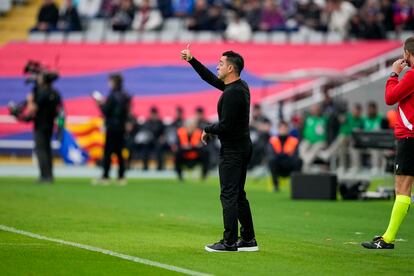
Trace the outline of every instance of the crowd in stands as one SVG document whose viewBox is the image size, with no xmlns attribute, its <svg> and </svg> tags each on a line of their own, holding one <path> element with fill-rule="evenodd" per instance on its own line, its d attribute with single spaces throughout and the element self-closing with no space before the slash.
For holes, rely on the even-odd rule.
<svg viewBox="0 0 414 276">
<path fill-rule="evenodd" d="M 39 11 L 37 23 L 33 30 L 48 31 L 52 30 L 77 31 L 82 28 L 81 20 L 86 21 L 91 18 L 99 17 L 108 19 L 113 30 L 118 31 L 134 30 L 139 31 L 160 30 L 165 19 L 175 17 L 183 19 L 185 27 L 189 30 L 200 31 L 215 31 L 221 33 L 227 40 L 246 41 L 251 37 L 252 32 L 259 31 L 269 32 L 274 31 L 296 31 L 302 28 L 325 32 L 334 32 L 340 34 L 343 38 L 370 39 L 384 39 L 388 31 L 400 32 L 406 30 L 414 30 L 414 2 L 409 0 L 65 0 L 63 6 L 59 12 L 54 0 L 45 0 Z"/>
</svg>

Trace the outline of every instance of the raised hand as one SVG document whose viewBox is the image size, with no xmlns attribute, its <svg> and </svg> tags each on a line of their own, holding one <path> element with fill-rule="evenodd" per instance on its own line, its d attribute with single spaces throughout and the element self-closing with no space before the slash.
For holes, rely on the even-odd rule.
<svg viewBox="0 0 414 276">
<path fill-rule="evenodd" d="M 181 53 L 181 59 L 188 61 L 189 61 L 194 57 L 191 54 L 190 48 L 190 44 L 187 44 L 187 45 L 186 49 L 182 50 Z"/>
</svg>

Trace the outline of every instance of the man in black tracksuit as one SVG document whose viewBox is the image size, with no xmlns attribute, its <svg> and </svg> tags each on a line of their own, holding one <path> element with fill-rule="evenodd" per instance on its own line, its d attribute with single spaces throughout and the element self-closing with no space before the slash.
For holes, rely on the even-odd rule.
<svg viewBox="0 0 414 276">
<path fill-rule="evenodd" d="M 117 156 L 119 165 L 118 176 L 118 184 L 125 185 L 126 181 L 124 177 L 125 167 L 125 161 L 122 155 L 122 150 L 125 146 L 126 123 L 129 115 L 131 98 L 123 89 L 123 79 L 121 75 L 117 73 L 109 75 L 109 82 L 111 90 L 109 95 L 105 101 L 98 101 L 98 103 L 105 120 L 106 134 L 106 138 L 104 150 L 103 167 L 103 174 L 102 179 L 99 180 L 97 184 L 108 184 L 109 178 L 109 174 L 111 163 L 111 156 L 114 152 Z"/>
<path fill-rule="evenodd" d="M 205 249 L 210 252 L 235 251 L 257 251 L 258 247 L 255 238 L 254 230 L 250 208 L 244 189 L 248 164 L 251 157 L 252 149 L 249 130 L 250 94 L 247 83 L 240 79 L 240 73 L 244 66 L 244 59 L 238 54 L 231 51 L 223 53 L 218 64 L 216 76 L 191 55 L 189 47 L 181 52 L 182 59 L 188 61 L 203 80 L 223 92 L 218 103 L 218 113 L 219 119 L 218 123 L 211 124 L 205 127 L 201 138 L 205 144 L 211 139 L 212 135 L 218 135 L 221 143 L 219 166 L 221 193 L 220 197 L 223 209 L 224 229 L 224 238 L 216 244 L 207 245 Z M 238 231 L 238 220 L 241 225 L 240 233 L 242 237 L 237 241 Z"/>
</svg>

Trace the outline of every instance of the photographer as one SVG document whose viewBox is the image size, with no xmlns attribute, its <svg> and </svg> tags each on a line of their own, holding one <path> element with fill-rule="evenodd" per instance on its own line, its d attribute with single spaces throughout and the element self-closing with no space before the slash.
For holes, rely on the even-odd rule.
<svg viewBox="0 0 414 276">
<path fill-rule="evenodd" d="M 33 90 L 27 97 L 26 101 L 19 105 L 19 107 L 10 107 L 10 111 L 18 120 L 27 121 L 34 121 L 34 135 L 35 151 L 39 166 L 40 174 L 39 183 L 53 183 L 52 160 L 52 155 L 51 142 L 54 126 L 55 119 L 62 109 L 62 102 L 59 92 L 52 87 L 52 83 L 58 78 L 57 74 L 46 72 L 48 71 L 41 71 L 39 72 L 35 72 L 35 85 Z"/>
</svg>

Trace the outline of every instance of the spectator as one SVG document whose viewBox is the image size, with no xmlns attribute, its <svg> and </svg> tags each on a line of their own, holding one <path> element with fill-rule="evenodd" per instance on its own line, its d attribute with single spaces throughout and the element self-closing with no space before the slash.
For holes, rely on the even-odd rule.
<svg viewBox="0 0 414 276">
<path fill-rule="evenodd" d="M 298 25 L 307 27 L 311 29 L 318 30 L 321 28 L 321 21 L 320 23 L 321 15 L 321 10 L 319 6 L 312 0 L 298 0 L 296 9 L 297 11 L 295 16 L 296 22 L 297 20 Z"/>
<path fill-rule="evenodd" d="M 301 170 L 302 162 L 298 157 L 298 148 L 299 140 L 295 137 L 289 135 L 289 128 L 287 123 L 283 121 L 279 123 L 278 130 L 278 136 L 273 136 L 269 139 L 268 152 L 269 158 L 268 166 L 271 173 L 274 189 L 275 192 L 279 191 L 279 185 L 278 176 L 290 176 L 292 172 Z"/>
<path fill-rule="evenodd" d="M 226 20 L 223 14 L 223 10 L 221 5 L 219 5 L 213 4 L 210 8 L 208 12 L 208 25 L 207 30 L 216 31 L 220 32 L 225 30 L 226 28 Z"/>
<path fill-rule="evenodd" d="M 400 32 L 404 30 L 408 30 L 413 29 L 414 23 L 414 10 L 412 1 L 404 0 L 396 0 L 396 1 L 393 8 L 393 16 L 395 28 L 397 32 Z"/>
<path fill-rule="evenodd" d="M 73 1 L 71 0 L 66 0 L 66 5 L 65 9 L 61 15 L 60 16 L 58 24 L 58 30 L 68 32 L 73 31 L 81 31 L 82 29 L 81 23 L 76 7 L 73 6 Z"/>
<path fill-rule="evenodd" d="M 352 108 L 350 120 L 350 124 L 351 132 L 355 130 L 363 130 L 364 126 L 364 119 L 362 115 L 362 105 L 358 103 L 355 103 Z M 349 146 L 350 158 L 350 168 L 349 173 L 352 174 L 357 173 L 361 168 L 361 160 L 360 151 L 354 148 L 351 142 Z"/>
<path fill-rule="evenodd" d="M 384 156 L 380 150 L 366 150 L 352 149 L 351 154 L 352 162 L 351 173 L 355 173 L 359 171 L 362 167 L 361 159 L 363 153 L 369 157 L 371 171 L 372 174 L 378 174 L 381 170 L 381 166 L 385 161 L 383 160 Z M 362 130 L 370 132 L 375 131 L 381 130 L 383 120 L 383 116 L 378 113 L 376 102 L 370 101 L 367 105 L 367 116 L 363 120 L 363 126 Z"/>
<path fill-rule="evenodd" d="M 138 141 L 141 145 L 143 158 L 143 169 L 148 171 L 149 159 L 154 153 L 157 160 L 157 169 L 160 170 L 164 169 L 164 153 L 167 147 L 166 143 L 165 132 L 165 126 L 160 118 L 158 110 L 156 107 L 152 107 L 150 111 L 150 116 L 144 124 L 140 133 L 142 138 L 139 138 Z"/>
<path fill-rule="evenodd" d="M 301 139 L 301 134 L 303 127 L 303 122 L 301 116 L 298 114 L 294 114 L 291 118 L 291 124 L 289 134 L 291 136 L 293 136 L 299 139 Z"/>
<path fill-rule="evenodd" d="M 157 8 L 158 6 L 158 1 L 156 0 L 133 0 L 133 4 L 138 7 L 141 7 L 143 5 L 147 5 L 151 8 Z M 145 3 L 146 2 L 148 3 Z"/>
<path fill-rule="evenodd" d="M 99 15 L 100 9 L 102 5 L 102 0 L 79 0 L 79 2 L 77 8 L 78 12 L 81 17 L 88 18 L 93 18 Z"/>
<path fill-rule="evenodd" d="M 206 0 L 196 0 L 195 5 L 194 12 L 192 15 L 189 19 L 187 25 L 189 30 L 193 30 L 197 31 L 210 29 L 209 28 L 209 23 L 210 20 L 208 12 L 208 8 Z"/>
<path fill-rule="evenodd" d="M 252 32 L 251 28 L 249 24 L 245 19 L 241 17 L 239 13 L 234 13 L 230 15 L 229 25 L 228 23 L 228 25 L 225 32 L 225 36 L 227 40 L 237 42 L 246 42 L 250 40 L 251 38 Z"/>
<path fill-rule="evenodd" d="M 256 0 L 246 0 L 245 4 L 243 5 L 242 12 L 245 15 L 246 19 L 254 32 L 260 29 L 261 15 L 262 11 L 261 10 L 261 5 L 260 1 Z"/>
<path fill-rule="evenodd" d="M 198 164 L 202 165 L 202 172 L 201 179 L 206 179 L 209 167 L 209 152 L 207 148 L 203 146 L 201 139 L 202 129 L 197 128 L 197 124 L 194 120 L 194 122 L 188 122 L 186 127 L 181 127 L 177 129 L 177 145 L 175 153 L 175 169 L 177 173 L 179 180 L 183 180 L 182 171 L 183 166 L 187 166 L 191 168 Z"/>
<path fill-rule="evenodd" d="M 378 110 L 376 102 L 372 101 L 369 101 L 367 105 L 367 116 L 364 120 L 364 130 L 367 131 L 376 131 L 381 129 L 381 123 L 383 119 L 383 117 L 379 112 L 378 114 Z"/>
<path fill-rule="evenodd" d="M 172 6 L 172 0 L 158 0 L 158 5 L 157 5 L 163 17 L 163 18 L 167 18 L 172 16 L 173 15 Z"/>
<path fill-rule="evenodd" d="M 355 8 L 360 9 L 363 7 L 366 2 L 366 0 L 351 0 L 348 2 L 351 2 Z"/>
<path fill-rule="evenodd" d="M 130 169 L 132 166 L 132 161 L 137 159 L 139 151 L 138 150 L 137 144 L 135 140 L 135 138 L 138 133 L 140 129 L 140 125 L 138 123 L 135 117 L 131 114 L 130 114 L 127 119 L 125 127 L 126 135 L 125 142 L 126 140 L 126 148 L 128 151 L 128 157 L 126 165 L 126 169 Z"/>
<path fill-rule="evenodd" d="M 135 8 L 132 2 L 132 0 L 121 0 L 121 2 L 119 8 L 115 10 L 114 14 L 111 18 L 112 29 L 115 31 L 124 31 L 129 30 L 131 26 L 134 18 Z"/>
<path fill-rule="evenodd" d="M 300 144 L 299 149 L 299 155 L 303 162 L 303 170 L 307 173 L 310 169 L 310 167 L 315 160 L 320 151 L 326 146 L 327 136 L 326 138 L 327 128 L 327 119 L 322 115 L 320 106 L 315 105 L 311 107 L 310 114 L 306 118 L 304 124 L 303 135 L 303 139 Z"/>
<path fill-rule="evenodd" d="M 330 91 L 327 87 L 323 92 L 323 101 L 321 105 L 322 111 L 323 116 L 327 119 L 327 126 L 326 139 L 328 146 L 334 141 L 338 134 L 340 127 L 340 123 L 338 118 L 340 113 L 346 112 L 346 103 L 339 101 L 334 102 L 333 98 L 330 95 Z"/>
<path fill-rule="evenodd" d="M 338 157 L 338 166 L 337 171 L 342 173 L 345 172 L 346 166 L 347 155 L 348 147 L 352 130 L 352 117 L 351 113 L 347 112 L 347 108 L 346 103 L 343 103 L 344 106 L 341 108 L 336 108 L 334 116 L 336 116 L 339 127 L 338 132 L 329 144 L 329 147 L 325 150 L 320 152 L 319 156 L 322 160 L 327 161 L 333 157 Z M 329 119 L 328 121 L 328 129 L 329 127 Z"/>
<path fill-rule="evenodd" d="M 194 7 L 194 0 L 171 0 L 172 2 L 172 12 L 174 16 L 179 17 L 185 17 L 191 15 L 193 11 Z"/>
<path fill-rule="evenodd" d="M 398 114 L 396 109 L 390 109 L 386 114 L 386 118 L 384 118 L 384 121 L 385 125 L 381 127 L 384 129 L 394 129 L 398 119 Z"/>
<path fill-rule="evenodd" d="M 177 129 L 183 126 L 184 124 L 184 108 L 183 110 L 182 106 L 177 106 L 175 110 L 175 117 L 173 123 L 170 125 L 173 127 L 176 129 Z"/>
<path fill-rule="evenodd" d="M 295 15 L 297 11 L 296 10 L 297 4 L 297 0 L 279 0 L 280 7 L 283 12 L 283 13 L 285 16 L 285 18 L 289 18 Z"/>
<path fill-rule="evenodd" d="M 111 17 L 119 7 L 121 2 L 121 0 L 102 0 L 101 11 L 100 9 L 99 15 L 106 18 Z"/>
<path fill-rule="evenodd" d="M 265 31 L 284 30 L 285 28 L 285 19 L 280 8 L 279 7 L 273 0 L 265 0 L 263 8 L 261 15 L 260 28 L 260 30 Z"/>
<path fill-rule="evenodd" d="M 55 0 L 43 0 L 43 3 L 38 13 L 36 26 L 31 30 L 34 31 L 39 31 L 44 32 L 55 31 L 57 27 L 57 23 L 59 19 L 59 11 L 54 1 Z"/>
<path fill-rule="evenodd" d="M 386 37 L 385 30 L 384 26 L 382 25 L 383 13 L 382 15 L 381 10 L 378 0 L 368 0 L 364 6 L 361 12 L 353 17 L 350 24 L 350 36 L 360 39 L 383 39 Z"/>
<path fill-rule="evenodd" d="M 331 32 L 339 33 L 344 38 L 347 36 L 349 24 L 351 19 L 357 12 L 355 8 L 350 2 L 341 0 L 327 0 L 325 8 L 325 15 L 324 15 L 327 26 L 327 30 Z"/>
<path fill-rule="evenodd" d="M 198 128 L 203 129 L 208 125 L 211 123 L 206 119 L 205 114 L 204 108 L 200 106 L 195 109 L 195 120 L 197 124 Z"/>
<path fill-rule="evenodd" d="M 378 111 L 377 104 L 371 100 L 367 105 L 367 116 L 364 120 L 364 131 L 376 131 L 381 130 L 384 117 Z M 370 156 L 371 173 L 374 175 L 378 174 L 381 170 L 381 165 L 385 163 L 383 152 L 380 150 L 369 150 L 368 153 Z"/>
<path fill-rule="evenodd" d="M 163 21 L 162 15 L 161 14 L 159 10 L 150 6 L 150 1 L 148 0 L 143 0 L 140 5 L 136 14 L 134 20 L 132 24 L 133 29 L 141 31 L 148 31 L 157 30 L 161 28 Z"/>
<path fill-rule="evenodd" d="M 382 24 L 386 31 L 391 31 L 395 30 L 394 21 L 394 13 L 393 9 L 392 0 L 380 0 L 380 4 L 382 17 Z"/>
<path fill-rule="evenodd" d="M 260 104 L 256 104 L 253 106 L 252 119 L 250 125 L 250 129 L 252 145 L 252 157 L 250 162 L 248 166 L 249 169 L 253 169 L 256 165 L 257 166 L 261 164 L 265 157 L 266 149 L 270 136 L 271 123 L 269 119 L 263 113 Z"/>
</svg>

